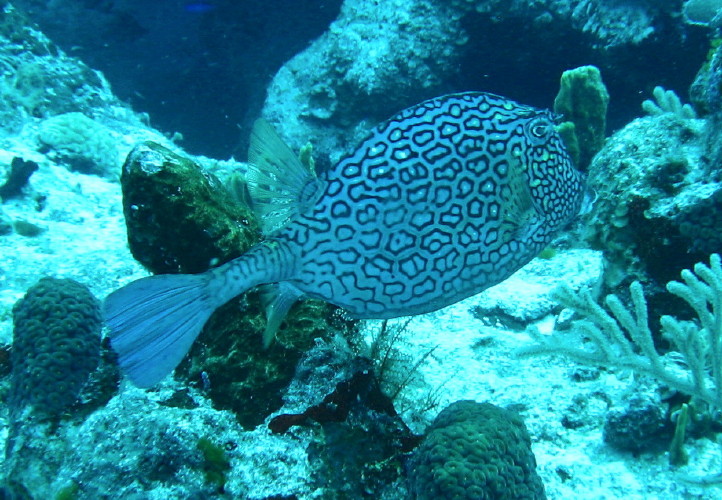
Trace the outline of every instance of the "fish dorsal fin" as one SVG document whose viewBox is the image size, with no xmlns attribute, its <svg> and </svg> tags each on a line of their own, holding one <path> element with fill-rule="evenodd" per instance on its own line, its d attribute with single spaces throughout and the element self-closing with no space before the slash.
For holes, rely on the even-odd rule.
<svg viewBox="0 0 722 500">
<path fill-rule="evenodd" d="M 299 298 L 303 296 L 303 293 L 288 283 L 283 282 L 279 283 L 260 286 L 261 294 L 261 299 L 266 309 L 267 325 L 264 331 L 263 338 L 263 342 L 264 348 L 268 348 L 274 340 L 276 333 L 285 317 L 292 306 Z"/>
<path fill-rule="evenodd" d="M 511 156 L 508 163 L 508 183 L 501 188 L 501 222 L 500 237 L 505 243 L 514 240 L 524 240 L 531 236 L 545 220 L 542 210 L 534 201 L 530 187 L 525 177 L 524 166 L 520 158 Z"/>
<path fill-rule="evenodd" d="M 249 166 L 247 176 L 248 187 L 256 214 L 264 232 L 268 234 L 282 227 L 295 215 L 306 210 L 316 202 L 322 191 L 322 183 L 311 169 L 303 164 L 300 160 L 278 135 L 274 128 L 265 119 L 258 119 L 254 124 L 251 136 L 248 158 Z"/>
</svg>

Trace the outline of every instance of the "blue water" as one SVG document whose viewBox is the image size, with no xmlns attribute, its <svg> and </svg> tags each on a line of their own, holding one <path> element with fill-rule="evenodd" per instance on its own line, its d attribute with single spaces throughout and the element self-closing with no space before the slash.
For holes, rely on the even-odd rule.
<svg viewBox="0 0 722 500">
<path fill-rule="evenodd" d="M 5 450 L 0 476 L 1 498 L 153 499 L 220 498 L 276 499 L 535 498 L 722 498 L 716 481 L 722 467 L 719 445 L 720 370 L 722 274 L 713 255 L 722 251 L 722 127 L 722 31 L 717 3 L 708 1 L 500 0 L 355 0 L 63 1 L 18 0 L 3 3 L 0 31 L 0 367 L 0 431 Z M 81 341 L 73 320 L 88 326 L 107 294 L 147 274 L 202 271 L 237 257 L 263 237 L 245 186 L 250 133 L 256 119 L 266 118 L 303 164 L 320 175 L 350 153 L 378 123 L 425 99 L 462 91 L 486 91 L 554 113 L 567 149 L 585 175 L 590 195 L 581 213 L 536 260 L 499 285 L 438 312 L 393 322 L 359 321 L 319 301 L 294 306 L 270 349 L 260 340 L 266 323 L 267 290 L 250 291 L 217 312 L 173 376 L 148 389 L 136 388 L 121 372 L 106 329 L 94 328 L 92 342 Z M 464 416 L 448 434 L 428 432 L 440 411 L 461 399 L 491 404 L 520 415 L 525 431 L 500 433 Z M 18 305 L 42 276 L 74 279 L 98 299 L 70 306 L 55 293 L 38 300 L 33 319 L 26 319 Z M 609 316 L 569 300 L 586 287 L 607 311 L 612 293 L 638 324 L 627 325 L 618 307 Z M 596 66 L 602 81 L 581 77 L 569 90 L 571 109 L 558 102 L 562 73 L 583 66 Z M 188 160 L 136 162 L 131 150 L 149 140 Z M 521 494 L 521 483 L 542 484 L 545 493 Z M 634 282 L 641 282 L 648 318 L 639 317 L 641 304 Z M 598 329 L 586 330 L 576 321 L 584 317 Z M 572 286 L 566 300 L 554 289 Z M 537 357 L 518 357 L 537 345 Z M 509 162 L 525 162 L 509 150 Z M 661 365 L 645 368 L 658 355 Z"/>
</svg>

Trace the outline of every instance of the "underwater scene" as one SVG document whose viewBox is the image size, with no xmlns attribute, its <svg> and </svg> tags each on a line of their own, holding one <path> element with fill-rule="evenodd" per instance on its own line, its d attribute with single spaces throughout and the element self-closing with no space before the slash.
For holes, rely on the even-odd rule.
<svg viewBox="0 0 722 500">
<path fill-rule="evenodd" d="M 0 0 L 0 445 L 0 499 L 82 500 L 250 499 L 721 499 L 722 488 L 722 0 Z"/>
</svg>

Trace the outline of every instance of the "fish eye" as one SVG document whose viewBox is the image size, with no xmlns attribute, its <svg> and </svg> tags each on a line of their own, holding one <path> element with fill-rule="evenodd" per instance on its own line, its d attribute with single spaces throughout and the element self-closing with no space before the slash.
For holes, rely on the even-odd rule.
<svg viewBox="0 0 722 500">
<path fill-rule="evenodd" d="M 539 137 L 543 137 L 546 133 L 548 128 L 544 125 L 539 124 L 541 125 L 536 125 L 532 128 L 532 132 L 535 136 Z"/>
<path fill-rule="evenodd" d="M 531 127 L 531 131 L 534 136 L 541 138 L 547 135 L 549 128 L 548 124 L 544 123 L 539 123 L 535 124 Z"/>
<path fill-rule="evenodd" d="M 538 117 L 528 122 L 526 129 L 527 133 L 530 138 L 534 140 L 543 139 L 547 139 L 549 135 L 552 128 L 550 121 L 542 117 Z"/>
</svg>

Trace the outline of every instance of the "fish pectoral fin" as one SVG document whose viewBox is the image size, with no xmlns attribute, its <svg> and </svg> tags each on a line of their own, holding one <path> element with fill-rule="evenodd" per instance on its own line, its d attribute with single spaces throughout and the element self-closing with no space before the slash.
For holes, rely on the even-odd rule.
<svg viewBox="0 0 722 500">
<path fill-rule="evenodd" d="M 500 226 L 500 237 L 504 243 L 508 243 L 514 240 L 520 241 L 528 239 L 543 224 L 544 220 L 530 211 L 518 217 L 505 217 Z"/>
<path fill-rule="evenodd" d="M 254 124 L 250 139 L 248 158 L 249 165 L 246 178 L 253 207 L 265 233 L 268 234 L 280 228 L 295 215 L 315 203 L 322 192 L 323 182 L 317 178 L 311 167 L 312 162 L 308 158 L 305 165 L 278 135 L 274 128 L 265 119 L 258 119 Z"/>
<path fill-rule="evenodd" d="M 508 242 L 528 238 L 545 221 L 544 216 L 540 209 L 533 201 L 530 185 L 526 181 L 521 160 L 513 159 L 509 161 L 508 184 L 501 188 L 501 194 L 500 235 L 503 241 Z"/>
<path fill-rule="evenodd" d="M 290 283 L 281 282 L 281 283 L 265 285 L 261 287 L 261 299 L 265 306 L 267 321 L 267 325 L 263 334 L 263 342 L 264 348 L 268 348 L 272 343 L 279 328 L 293 304 L 304 294 Z"/>
</svg>

